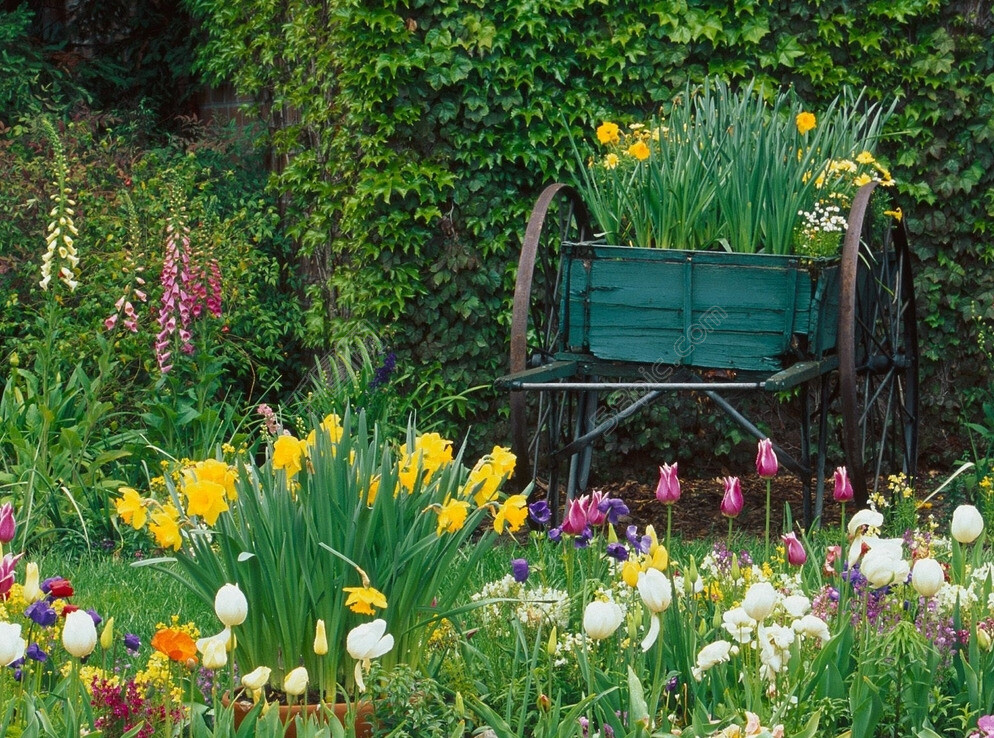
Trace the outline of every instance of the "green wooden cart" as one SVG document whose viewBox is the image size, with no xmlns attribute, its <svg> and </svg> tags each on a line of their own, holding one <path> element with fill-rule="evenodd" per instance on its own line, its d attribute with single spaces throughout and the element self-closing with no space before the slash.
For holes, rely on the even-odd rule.
<svg viewBox="0 0 994 738">
<path fill-rule="evenodd" d="M 499 388 L 510 390 L 511 443 L 526 477 L 547 494 L 552 505 L 587 488 L 594 443 L 624 420 L 673 391 L 701 392 L 756 438 L 766 436 L 727 399 L 727 393 L 798 390 L 801 422 L 798 459 L 775 444 L 780 462 L 804 482 L 804 517 L 807 524 L 821 517 L 829 434 L 838 427 L 857 501 L 861 503 L 893 473 L 915 474 L 918 433 L 918 347 L 910 253 L 904 223 L 880 206 L 887 194 L 870 182 L 854 197 L 841 256 L 828 258 L 638 248 L 606 245 L 595 240 L 585 206 L 574 188 L 558 183 L 545 188 L 535 204 L 526 230 L 519 260 L 512 315 L 510 373 L 496 381 Z M 610 408 L 597 400 L 611 392 Z M 833 412 L 841 415 L 841 423 L 828 423 Z"/>
</svg>

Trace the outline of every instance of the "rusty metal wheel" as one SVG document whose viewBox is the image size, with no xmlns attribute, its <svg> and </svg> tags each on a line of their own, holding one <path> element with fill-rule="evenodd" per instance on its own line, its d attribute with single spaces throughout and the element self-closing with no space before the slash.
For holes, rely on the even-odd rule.
<svg viewBox="0 0 994 738">
<path fill-rule="evenodd" d="M 865 506 L 869 494 L 885 488 L 889 474 L 903 473 L 912 478 L 916 471 L 919 417 L 918 342 L 911 260 L 904 223 L 883 211 L 884 191 L 875 191 L 878 183 L 870 183 L 859 189 L 851 209 L 842 253 L 839 337 L 839 373 L 844 449 L 857 505 Z"/>
<path fill-rule="evenodd" d="M 590 240 L 592 233 L 587 209 L 576 191 L 568 185 L 552 184 L 542 192 L 533 209 L 527 226 L 519 259 L 514 297 L 510 341 L 510 372 L 515 373 L 550 365 L 564 345 L 559 320 L 562 297 L 560 249 L 562 243 Z M 519 483 L 536 482 L 535 496 L 542 496 L 543 488 L 554 510 L 562 498 L 585 486 L 589 463 L 590 447 L 568 459 L 554 453 L 588 429 L 596 403 L 596 393 L 542 390 L 530 391 L 512 391 L 510 397 L 510 422 L 513 452 L 518 456 Z"/>
</svg>

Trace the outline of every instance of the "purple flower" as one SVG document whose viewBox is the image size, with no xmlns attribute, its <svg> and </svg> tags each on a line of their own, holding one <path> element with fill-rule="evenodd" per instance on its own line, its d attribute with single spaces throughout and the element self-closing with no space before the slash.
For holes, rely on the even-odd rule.
<svg viewBox="0 0 994 738">
<path fill-rule="evenodd" d="M 623 544 L 619 542 L 613 542 L 606 545 L 606 554 L 619 561 L 624 561 L 628 559 L 629 553 L 627 547 Z"/>
<path fill-rule="evenodd" d="M 47 660 L 48 655 L 36 642 L 32 642 L 25 651 L 25 656 L 39 662 L 43 662 Z"/>
<path fill-rule="evenodd" d="M 16 528 L 16 524 L 13 507 L 12 503 L 8 502 L 0 506 L 0 544 L 11 542 L 14 538 Z"/>
<path fill-rule="evenodd" d="M 615 498 L 604 498 L 598 505 L 598 509 L 605 514 L 609 523 L 613 525 L 618 523 L 620 518 L 628 515 L 630 511 L 627 505 L 621 499 Z"/>
<path fill-rule="evenodd" d="M 647 535 L 638 536 L 637 525 L 629 525 L 626 530 L 626 538 L 632 546 L 638 553 L 645 554 L 649 552 L 652 544 L 651 537 Z"/>
<path fill-rule="evenodd" d="M 530 516 L 536 523 L 544 525 L 550 521 L 551 517 L 551 511 L 546 500 L 540 500 L 532 503 L 528 506 Z"/>
<path fill-rule="evenodd" d="M 676 462 L 671 465 L 665 464 L 659 467 L 660 476 L 655 493 L 658 500 L 664 504 L 670 505 L 675 503 L 679 500 L 681 493 L 681 488 L 678 476 L 678 465 Z"/>
<path fill-rule="evenodd" d="M 522 558 L 514 558 L 511 562 L 512 575 L 515 581 L 521 583 L 525 582 L 528 578 L 529 574 L 529 565 L 526 559 Z"/>
<path fill-rule="evenodd" d="M 136 652 L 140 649 L 141 643 L 140 639 L 136 634 L 125 634 L 123 639 L 125 647 L 128 651 Z"/>
<path fill-rule="evenodd" d="M 574 547 L 578 549 L 587 548 L 593 536 L 593 532 L 589 526 L 587 526 L 578 534 L 574 536 Z"/>
<path fill-rule="evenodd" d="M 389 352 L 384 359 L 383 364 L 374 371 L 374 375 L 369 384 L 369 389 L 374 390 L 387 384 L 391 375 L 396 367 L 396 356 L 394 352 Z"/>
<path fill-rule="evenodd" d="M 556 527 L 549 530 L 548 535 L 549 540 L 557 543 L 561 541 L 562 535 L 562 530 L 560 527 Z"/>
<path fill-rule="evenodd" d="M 58 615 L 47 600 L 40 600 L 29 605 L 24 614 L 38 625 L 44 627 L 51 627 L 56 623 Z"/>
<path fill-rule="evenodd" d="M 94 623 L 94 626 L 98 626 L 102 623 L 103 619 L 93 608 L 86 610 L 87 614 L 89 614 Z"/>
</svg>

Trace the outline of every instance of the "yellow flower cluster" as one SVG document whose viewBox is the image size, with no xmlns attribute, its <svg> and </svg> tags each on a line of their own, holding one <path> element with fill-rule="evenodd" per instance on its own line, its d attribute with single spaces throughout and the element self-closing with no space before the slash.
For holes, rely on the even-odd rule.
<svg viewBox="0 0 994 738">
<path fill-rule="evenodd" d="M 658 141 L 663 128 L 647 129 L 642 123 L 634 123 L 629 125 L 629 130 L 625 132 L 614 122 L 604 122 L 596 130 L 597 140 L 609 149 L 598 165 L 608 169 L 614 169 L 624 162 L 636 163 L 648 160 L 651 155 L 650 141 Z M 595 162 L 591 161 L 589 165 L 594 166 Z"/>
<path fill-rule="evenodd" d="M 413 448 L 409 449 L 406 442 L 401 450 L 401 457 L 400 468 L 398 475 L 401 487 L 408 492 L 413 492 L 419 481 L 423 484 L 427 484 L 435 473 L 453 461 L 452 442 L 443 438 L 437 433 L 427 433 L 415 438 Z"/>
<path fill-rule="evenodd" d="M 496 499 L 498 489 L 501 483 L 512 476 L 516 462 L 516 457 L 507 449 L 495 445 L 490 454 L 486 455 L 479 460 L 472 470 L 466 484 L 466 494 L 473 494 L 476 506 L 480 507 Z"/>
</svg>

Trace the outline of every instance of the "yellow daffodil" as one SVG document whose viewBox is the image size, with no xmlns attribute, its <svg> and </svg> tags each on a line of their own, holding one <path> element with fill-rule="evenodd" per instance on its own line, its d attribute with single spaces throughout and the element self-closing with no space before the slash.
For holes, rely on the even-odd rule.
<svg viewBox="0 0 994 738">
<path fill-rule="evenodd" d="M 167 503 L 158 510 L 151 513 L 151 522 L 149 529 L 156 541 L 157 545 L 163 548 L 172 548 L 177 551 L 181 547 L 182 541 L 179 525 L 179 514 L 177 508 L 171 503 Z"/>
<path fill-rule="evenodd" d="M 518 531 L 524 524 L 528 517 L 527 498 L 522 493 L 508 497 L 503 503 L 495 516 L 494 523 L 494 529 L 499 534 L 503 533 L 505 526 L 513 533 Z"/>
<path fill-rule="evenodd" d="M 187 498 L 187 514 L 191 516 L 200 515 L 209 526 L 213 526 L 221 512 L 227 511 L 229 507 L 225 499 L 225 490 L 223 486 L 215 482 L 197 480 L 191 483 L 184 485 L 183 490 Z"/>
<path fill-rule="evenodd" d="M 454 533 L 462 529 L 467 519 L 469 508 L 469 502 L 464 500 L 458 500 L 448 499 L 440 506 L 435 506 L 435 511 L 438 516 L 436 535 L 440 536 L 443 532 Z"/>
<path fill-rule="evenodd" d="M 203 461 L 196 462 L 193 466 L 187 467 L 182 472 L 184 484 L 196 481 L 207 481 L 217 483 L 223 487 L 228 500 L 237 500 L 237 491 L 235 485 L 237 474 L 235 468 L 221 461 L 214 459 L 208 459 Z"/>
<path fill-rule="evenodd" d="M 601 144 L 610 144 L 620 142 L 620 130 L 618 125 L 612 122 L 603 122 L 596 130 L 596 135 Z"/>
<path fill-rule="evenodd" d="M 367 506 L 372 507 L 375 502 L 379 490 L 381 479 L 380 475 L 376 475 L 371 478 L 367 492 Z"/>
<path fill-rule="evenodd" d="M 130 525 L 136 530 L 143 528 L 147 520 L 147 512 L 145 508 L 145 501 L 136 490 L 130 487 L 121 487 L 118 491 L 122 493 L 122 497 L 115 500 L 115 505 L 118 516 L 122 518 L 126 524 Z"/>
<path fill-rule="evenodd" d="M 631 156 L 640 161 L 646 160 L 650 155 L 650 150 L 647 144 L 644 141 L 640 140 L 630 146 L 627 151 Z"/>
<path fill-rule="evenodd" d="M 496 499 L 497 491 L 504 478 L 491 462 L 481 459 L 470 473 L 466 485 L 466 490 L 473 490 L 474 501 L 478 508 Z"/>
<path fill-rule="evenodd" d="M 293 478 L 302 468 L 303 458 L 306 451 L 306 443 L 292 436 L 283 435 L 274 440 L 272 462 L 273 468 L 277 470 L 284 469 L 288 478 Z"/>
<path fill-rule="evenodd" d="M 516 456 L 509 449 L 495 445 L 490 454 L 490 462 L 501 476 L 508 478 L 512 477 L 516 462 Z"/>
<path fill-rule="evenodd" d="M 796 121 L 797 129 L 802 136 L 816 127 L 817 123 L 815 115 L 809 112 L 801 112 L 796 117 Z"/>
<path fill-rule="evenodd" d="M 896 221 L 901 221 L 903 217 L 903 212 L 900 207 L 895 210 L 890 210 L 884 211 L 884 214 L 893 217 Z"/>
<path fill-rule="evenodd" d="M 333 444 L 337 444 L 341 440 L 344 430 L 341 424 L 341 419 L 336 413 L 332 413 L 324 417 L 318 429 L 327 434 Z M 307 438 L 307 446 L 313 447 L 316 443 L 316 431 L 312 429 Z"/>
<path fill-rule="evenodd" d="M 374 615 L 376 611 L 372 608 L 380 608 L 382 609 L 387 607 L 387 601 L 384 594 L 369 585 L 357 587 L 346 587 L 342 590 L 349 594 L 345 604 L 355 613 L 360 614 Z"/>
</svg>

